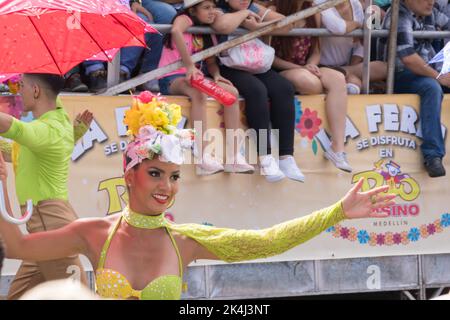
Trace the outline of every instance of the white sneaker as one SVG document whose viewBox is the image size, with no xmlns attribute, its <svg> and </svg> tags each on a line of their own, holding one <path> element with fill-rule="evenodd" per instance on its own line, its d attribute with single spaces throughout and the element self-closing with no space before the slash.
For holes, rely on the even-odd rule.
<svg viewBox="0 0 450 320">
<path fill-rule="evenodd" d="M 204 154 L 203 156 L 202 163 L 197 165 L 196 168 L 196 174 L 199 175 L 203 176 L 208 175 L 212 175 L 224 171 L 224 169 L 223 165 L 216 160 L 209 154 Z"/>
<path fill-rule="evenodd" d="M 267 181 L 270 182 L 276 182 L 281 180 L 285 178 L 284 174 L 280 169 L 275 159 L 271 155 L 267 155 L 265 156 L 261 156 L 260 159 L 260 171 L 261 175 L 264 175 Z"/>
<path fill-rule="evenodd" d="M 304 182 L 305 178 L 305 177 L 301 171 L 298 167 L 293 156 L 289 156 L 284 159 L 280 159 L 279 164 L 279 166 L 284 175 L 293 180 L 299 181 L 300 182 Z"/>
<path fill-rule="evenodd" d="M 224 171 L 228 173 L 234 173 L 249 174 L 253 174 L 255 170 L 253 166 L 247 163 L 245 157 L 241 155 L 243 154 L 238 153 L 235 157 L 235 160 L 233 164 L 225 164 L 224 167 Z"/>
<path fill-rule="evenodd" d="M 360 87 L 355 84 L 351 83 L 347 83 L 346 87 L 347 89 L 347 93 L 350 95 L 359 95 L 361 90 Z"/>
<path fill-rule="evenodd" d="M 324 153 L 324 156 L 334 164 L 337 168 L 347 172 L 352 172 L 352 167 L 349 165 L 346 154 L 345 152 L 336 152 L 336 153 L 331 149 L 330 149 Z"/>
</svg>

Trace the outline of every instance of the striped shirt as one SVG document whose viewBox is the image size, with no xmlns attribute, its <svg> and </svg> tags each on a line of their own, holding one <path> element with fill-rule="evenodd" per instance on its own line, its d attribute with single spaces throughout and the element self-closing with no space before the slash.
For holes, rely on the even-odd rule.
<svg viewBox="0 0 450 320">
<path fill-rule="evenodd" d="M 404 71 L 406 67 L 402 63 L 401 59 L 416 53 L 426 62 L 430 61 L 436 54 L 432 44 L 434 39 L 417 39 L 413 37 L 412 31 L 427 31 L 448 30 L 450 26 L 450 19 L 434 7 L 431 15 L 423 17 L 418 17 L 409 9 L 405 5 L 403 1 L 400 1 L 399 14 L 397 40 L 396 72 Z M 388 38 L 379 38 L 377 45 L 377 60 L 387 61 L 388 55 Z M 383 22 L 382 28 L 390 30 L 391 14 L 391 9 L 389 9 Z M 441 65 L 432 65 L 437 70 L 441 69 Z"/>
</svg>

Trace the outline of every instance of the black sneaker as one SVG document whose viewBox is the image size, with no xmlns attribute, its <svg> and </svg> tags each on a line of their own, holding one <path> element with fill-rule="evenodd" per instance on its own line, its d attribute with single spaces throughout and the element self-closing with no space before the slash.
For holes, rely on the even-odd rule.
<svg viewBox="0 0 450 320">
<path fill-rule="evenodd" d="M 124 71 L 121 70 L 120 72 L 119 79 L 119 83 L 121 83 L 130 80 L 130 75 Z M 136 92 L 136 88 L 132 88 L 126 91 L 121 92 L 120 94 L 134 94 Z"/>
<path fill-rule="evenodd" d="M 74 74 L 73 74 L 66 80 L 65 85 L 64 91 L 75 92 L 88 92 L 88 87 L 81 80 L 80 74 L 76 73 Z"/>
<path fill-rule="evenodd" d="M 92 72 L 88 75 L 89 83 L 89 90 L 92 92 L 97 92 L 107 88 L 107 72 L 104 70 L 100 70 Z"/>
<path fill-rule="evenodd" d="M 430 177 L 438 177 L 445 176 L 446 172 L 444 167 L 442 163 L 442 159 L 438 157 L 436 157 L 425 161 L 424 165 L 427 172 Z"/>
<path fill-rule="evenodd" d="M 121 70 L 119 76 L 119 83 L 125 82 L 126 81 L 130 79 L 130 77 L 128 73 L 124 71 Z"/>
</svg>

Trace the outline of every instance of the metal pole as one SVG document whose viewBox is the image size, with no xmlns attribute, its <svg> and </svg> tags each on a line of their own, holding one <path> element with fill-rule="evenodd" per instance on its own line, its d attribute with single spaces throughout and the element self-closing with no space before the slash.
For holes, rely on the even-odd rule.
<svg viewBox="0 0 450 320">
<path fill-rule="evenodd" d="M 397 44 L 398 18 L 399 6 L 400 0 L 393 0 L 391 6 L 391 22 L 389 39 L 388 56 L 388 64 L 387 87 L 387 94 L 392 94 L 394 90 L 394 79 L 395 67 Z"/>
<path fill-rule="evenodd" d="M 419 282 L 420 289 L 419 292 L 419 300 L 427 300 L 426 293 L 426 288 L 424 282 L 423 262 L 423 257 L 422 255 L 418 255 L 418 260 Z"/>
<path fill-rule="evenodd" d="M 107 73 L 107 87 L 109 88 L 119 84 L 120 66 L 120 54 L 121 56 L 120 50 L 119 50 L 112 61 L 113 62 L 108 62 Z"/>
<path fill-rule="evenodd" d="M 364 24 L 363 22 L 364 38 L 364 55 L 363 62 L 362 85 L 362 93 L 369 94 L 370 86 L 370 71 L 371 49 L 371 43 L 372 21 L 370 20 L 371 16 L 371 12 L 372 0 L 366 0 L 365 2 L 366 6 Z"/>
</svg>

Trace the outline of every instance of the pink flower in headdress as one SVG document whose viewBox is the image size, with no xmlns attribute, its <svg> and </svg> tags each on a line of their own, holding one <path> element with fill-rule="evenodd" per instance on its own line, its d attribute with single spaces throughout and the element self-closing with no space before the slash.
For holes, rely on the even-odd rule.
<svg viewBox="0 0 450 320">
<path fill-rule="evenodd" d="M 146 145 L 142 142 L 140 142 L 136 148 L 135 146 L 135 154 L 136 154 L 140 161 L 138 162 L 141 162 L 143 158 L 144 159 L 148 157 L 149 151 L 146 147 Z"/>
<path fill-rule="evenodd" d="M 152 93 L 149 91 L 145 91 L 136 97 L 143 103 L 148 103 L 152 101 L 156 96 Z"/>
<path fill-rule="evenodd" d="M 148 126 L 144 126 L 139 129 L 139 133 L 137 137 L 138 140 L 145 141 L 150 139 L 154 137 L 158 134 L 158 132 L 153 126 L 147 125 Z"/>
</svg>

